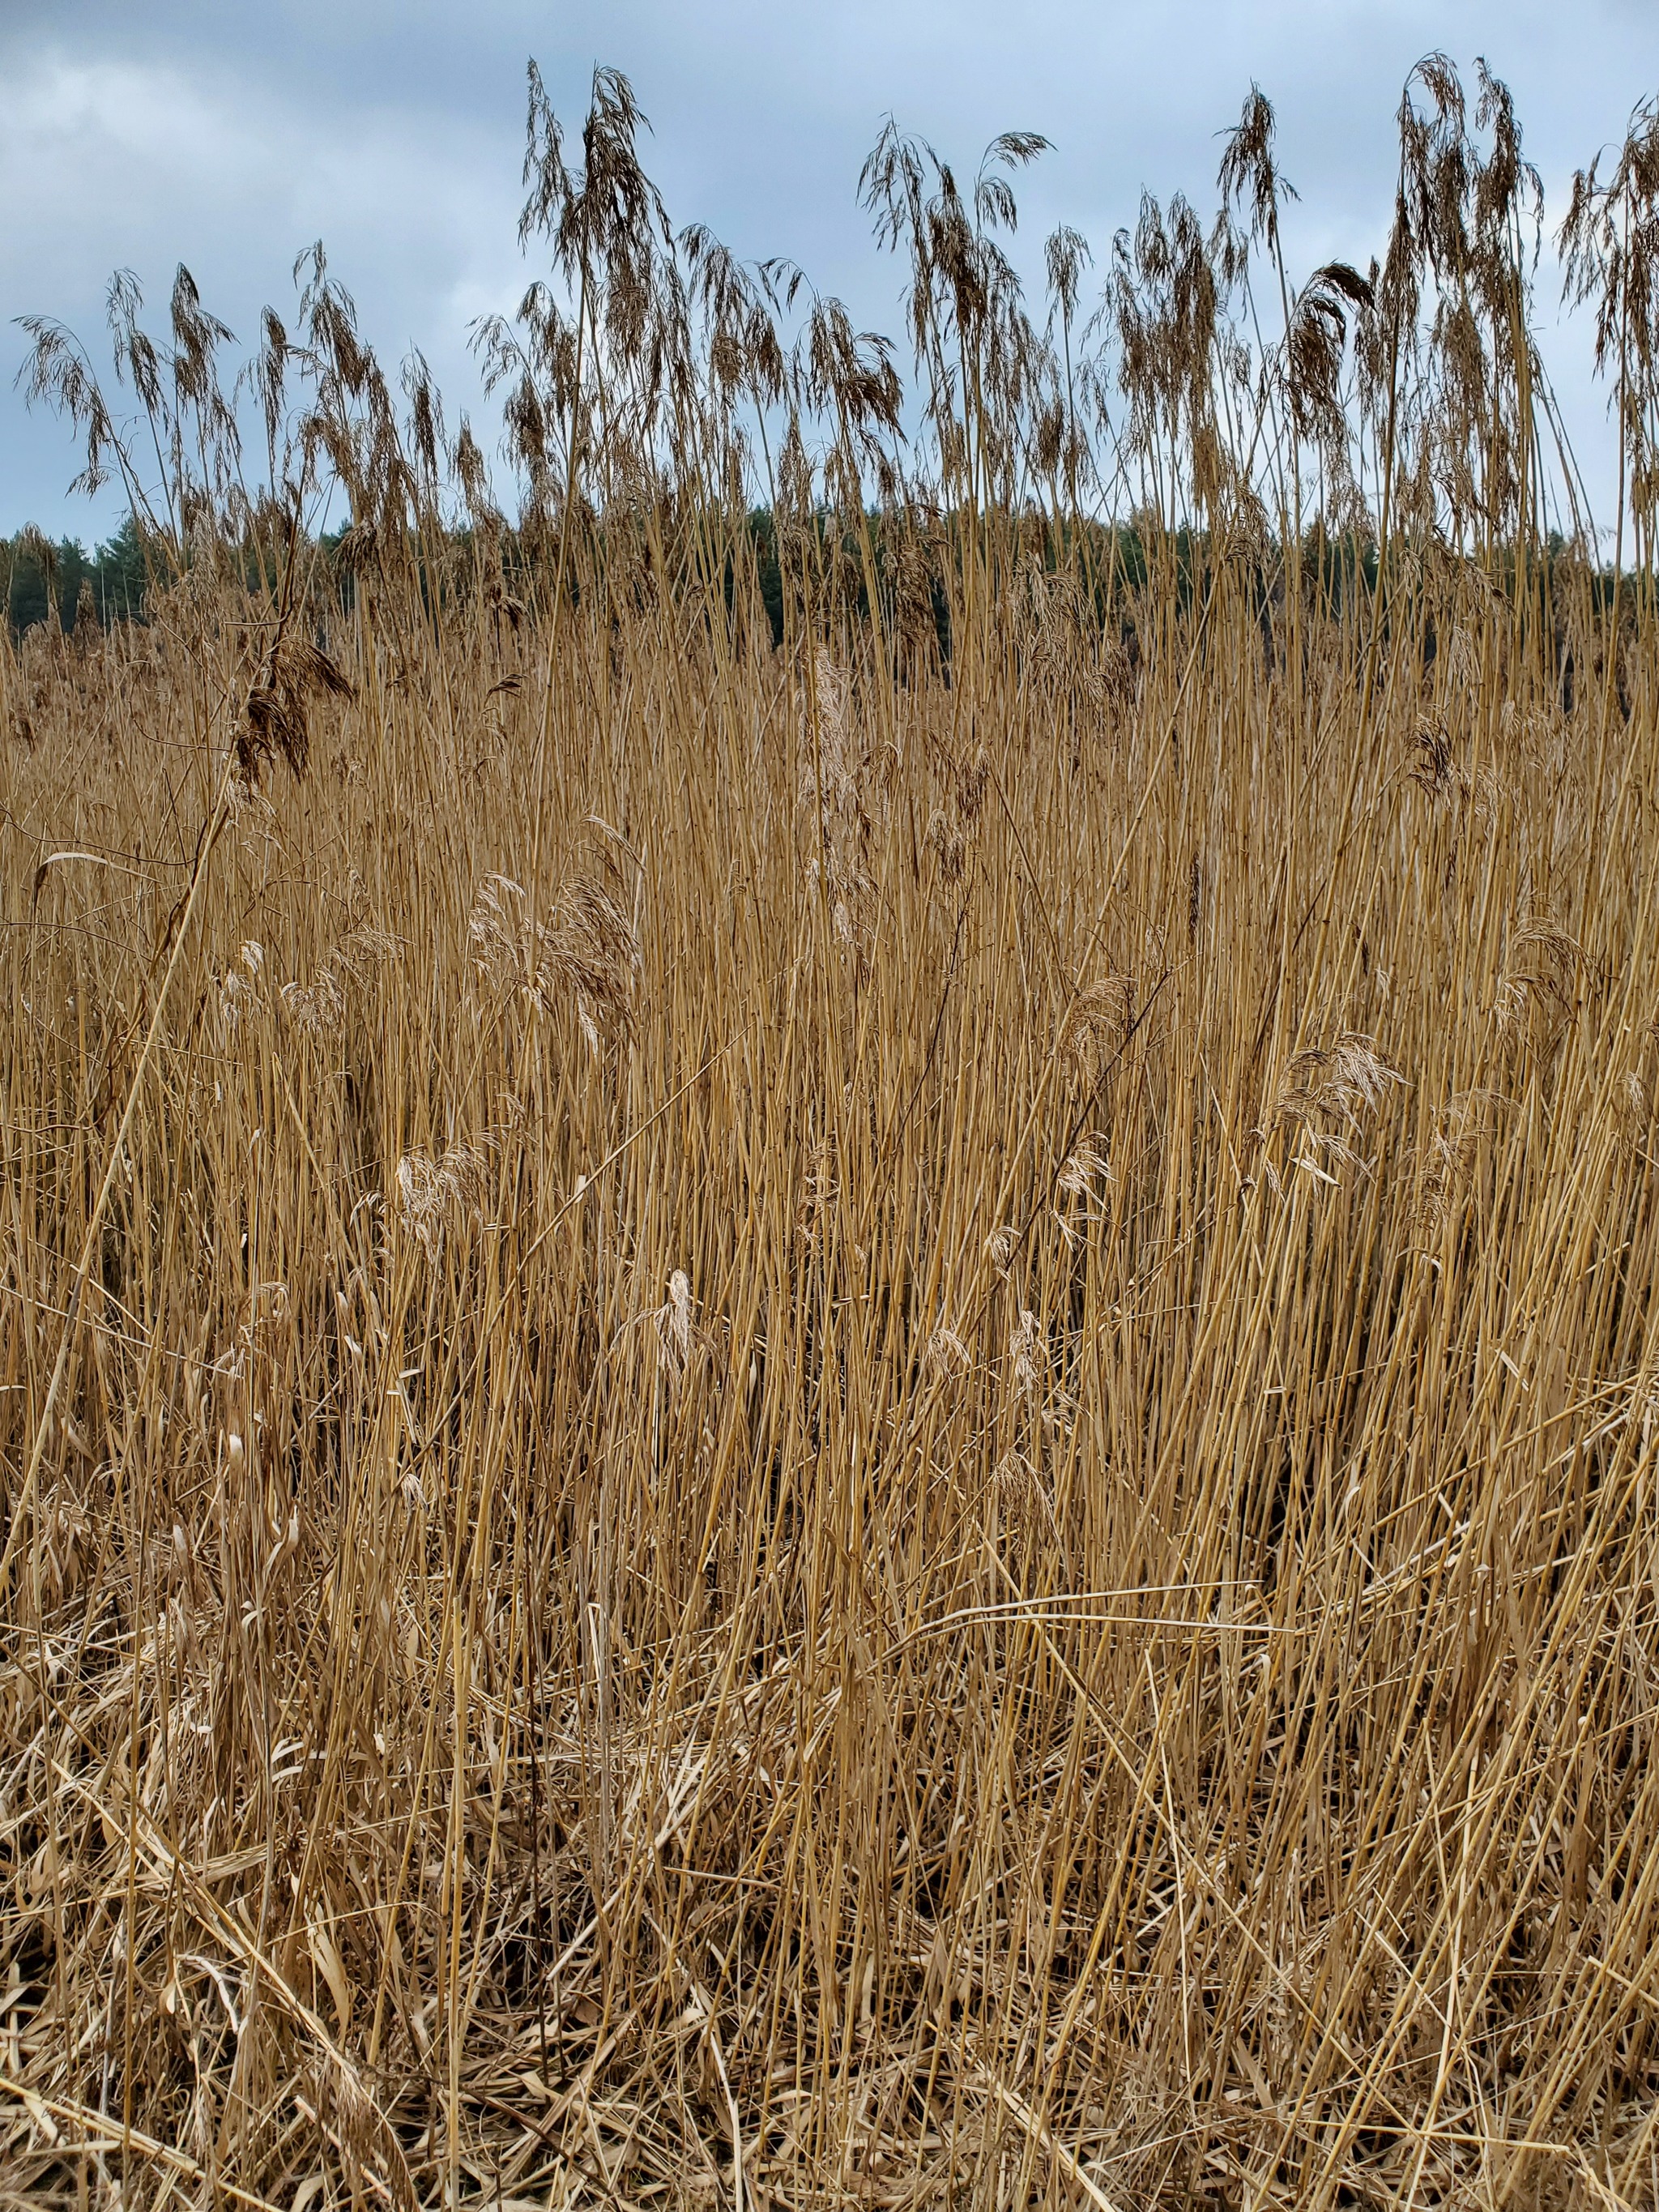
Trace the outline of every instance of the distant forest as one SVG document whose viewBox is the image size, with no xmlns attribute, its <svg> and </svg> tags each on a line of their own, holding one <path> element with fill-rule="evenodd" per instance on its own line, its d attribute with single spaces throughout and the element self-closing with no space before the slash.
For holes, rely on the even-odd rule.
<svg viewBox="0 0 1659 2212">
<path fill-rule="evenodd" d="M 136 523 L 129 517 L 111 538 L 89 552 L 79 540 L 64 538 L 54 544 L 36 530 L 24 530 L 10 539 L 0 539 L 0 587 L 4 589 L 7 616 L 14 638 L 32 625 L 46 620 L 54 601 L 64 631 L 72 630 L 82 605 L 90 608 L 101 623 L 140 614 L 148 579 L 143 540 Z"/>
<path fill-rule="evenodd" d="M 88 612 L 102 628 L 119 620 L 146 620 L 146 590 L 178 580 L 177 550 L 152 536 L 147 562 L 145 533 L 131 517 L 93 551 L 68 537 L 53 544 L 33 526 L 0 541 L 0 582 L 13 641 L 48 618 L 53 605 L 65 635 Z M 1137 524 L 1081 521 L 1045 537 L 1038 558 L 1045 570 L 1076 565 L 1097 619 L 1105 624 L 1115 603 L 1127 643 L 1134 623 L 1122 599 L 1146 588 L 1151 572 L 1148 538 Z M 1350 532 L 1333 539 L 1317 525 L 1303 535 L 1301 564 L 1304 587 L 1314 585 L 1332 615 L 1376 586 L 1378 556 L 1375 541 Z M 776 645 L 784 638 L 783 581 L 774 514 L 759 506 L 746 516 L 754 583 Z M 493 534 L 494 553 L 510 596 L 499 603 L 518 613 L 548 580 L 536 536 L 503 524 Z M 429 540 L 418 562 L 422 596 L 436 599 L 473 582 L 474 532 L 463 523 L 438 532 L 452 558 L 428 574 Z M 343 527 L 321 532 L 313 542 L 322 560 L 316 582 L 345 610 L 355 605 L 356 579 L 342 548 L 349 532 Z M 1183 526 L 1167 536 L 1176 588 L 1184 603 L 1209 568 L 1210 545 L 1206 534 Z M 893 579 L 885 516 L 872 507 L 866 517 L 872 574 L 884 598 Z M 822 556 L 837 541 L 842 568 L 855 571 L 858 539 L 822 506 L 816 515 Z M 1535 551 L 1529 573 L 1533 589 L 1541 588 L 1568 548 L 1560 532 L 1551 530 Z M 951 658 L 951 623 L 943 568 L 927 578 L 941 653 Z M 249 588 L 257 592 L 270 580 L 270 551 L 246 538 L 240 550 Z M 1261 607 L 1283 589 L 1271 574 L 1276 542 L 1271 531 L 1264 532 L 1256 589 Z M 1599 605 L 1613 594 L 1613 570 L 1604 562 L 1593 574 L 1590 589 Z M 1497 548 L 1492 580 L 1516 580 L 1512 554 Z M 723 580 L 728 605 L 739 585 L 728 546 Z M 854 604 L 867 614 L 865 586 L 860 580 L 854 586 Z M 581 584 L 573 576 L 564 585 L 568 600 L 580 597 Z"/>
</svg>

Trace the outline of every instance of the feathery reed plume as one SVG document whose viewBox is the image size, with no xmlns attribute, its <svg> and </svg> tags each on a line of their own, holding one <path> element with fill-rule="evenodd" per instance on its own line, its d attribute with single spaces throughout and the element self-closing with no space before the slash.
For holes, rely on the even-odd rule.
<svg viewBox="0 0 1659 2212">
<path fill-rule="evenodd" d="M 436 1157 L 418 1149 L 404 1154 L 397 1163 L 396 1176 L 399 1219 L 404 1231 L 421 1244 L 429 1262 L 435 1265 L 441 1256 L 446 1237 L 471 1216 L 477 1216 L 481 1204 L 485 1164 L 484 1156 L 474 1147 L 454 1146 Z"/>
<path fill-rule="evenodd" d="M 571 1004 L 583 1036 L 596 1056 L 606 1039 L 626 1045 L 632 1037 L 641 951 L 632 922 L 622 902 L 618 872 L 609 855 L 599 852 L 592 866 L 574 872 L 560 888 L 549 923 L 535 923 L 525 887 L 502 874 L 486 877 L 475 896 L 468 927 L 477 973 L 499 992 L 520 992 L 544 1014 L 560 1002 Z"/>
</svg>

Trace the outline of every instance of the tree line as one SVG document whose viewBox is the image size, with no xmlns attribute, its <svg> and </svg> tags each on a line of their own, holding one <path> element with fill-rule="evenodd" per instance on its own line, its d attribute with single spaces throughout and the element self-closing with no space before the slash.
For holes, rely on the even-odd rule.
<svg viewBox="0 0 1659 2212">
<path fill-rule="evenodd" d="M 14 639 L 35 624 L 48 622 L 54 611 L 65 633 L 89 613 L 102 625 L 141 615 L 149 573 L 143 538 L 136 521 L 129 515 L 111 538 L 89 550 L 81 540 L 65 536 L 54 543 L 37 526 L 28 526 L 9 538 L 0 538 L 0 588 L 3 588 L 7 618 Z"/>
</svg>

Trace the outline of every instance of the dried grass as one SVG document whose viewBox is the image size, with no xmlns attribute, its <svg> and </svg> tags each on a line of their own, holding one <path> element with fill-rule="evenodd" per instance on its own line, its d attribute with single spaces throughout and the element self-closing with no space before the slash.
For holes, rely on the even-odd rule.
<svg viewBox="0 0 1659 2212">
<path fill-rule="evenodd" d="M 513 573 L 464 453 L 474 541 L 442 538 L 317 257 L 307 298 L 331 377 L 302 439 L 350 478 L 358 534 L 346 599 L 285 526 L 260 583 L 198 534 L 197 582 L 70 655 L 57 636 L 0 648 L 0 907 L 10 1017 L 0 1079 L 7 1596 L 0 1688 L 0 2187 L 12 2203 L 364 2205 L 1631 2205 L 1652 2203 L 1659 2126 L 1659 1676 L 1653 794 L 1659 775 L 1651 599 L 1617 639 L 1582 562 L 1530 598 L 1422 555 L 1386 623 L 1368 595 L 1262 598 L 1258 530 L 1189 593 L 1165 544 L 1143 579 L 1040 580 L 1023 511 L 990 499 L 1012 451 L 941 428 L 943 528 L 918 504 L 892 524 L 949 601 L 952 647 L 871 615 L 861 513 L 834 556 L 795 518 L 783 647 L 719 580 L 750 541 L 718 504 L 645 484 L 613 569 L 580 348 L 544 302 L 519 422 L 555 521 Z M 944 362 L 937 317 L 987 346 L 997 193 L 969 208 L 897 139 L 872 177 L 920 242 L 918 350 Z M 565 264 L 629 315 L 654 275 L 580 197 L 540 109 L 535 167 Z M 1181 420 L 1197 387 L 1130 296 L 1212 248 L 1162 215 L 1125 253 L 1117 305 Z M 1446 226 L 1449 84 L 1415 78 L 1409 208 Z M 882 430 L 883 360 L 823 319 L 823 374 L 848 379 L 848 450 Z M 1237 204 L 1276 241 L 1270 111 L 1229 152 Z M 1332 272 L 1296 404 L 1316 427 L 1337 310 L 1371 311 Z M 630 109 L 611 82 L 589 153 L 624 206 Z M 187 366 L 216 343 L 191 295 L 175 303 Z M 709 294 L 734 327 L 787 288 Z M 1066 409 L 1050 442 L 1055 486 L 1081 472 Z M 1565 696 L 1559 639 L 1606 675 Z M 1213 512 L 1239 488 L 1200 439 Z M 557 505 L 566 467 L 601 503 Z"/>
</svg>

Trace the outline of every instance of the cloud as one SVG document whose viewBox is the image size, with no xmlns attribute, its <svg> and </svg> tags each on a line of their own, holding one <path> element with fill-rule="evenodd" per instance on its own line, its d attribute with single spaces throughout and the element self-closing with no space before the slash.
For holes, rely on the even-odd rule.
<svg viewBox="0 0 1659 2212">
<path fill-rule="evenodd" d="M 52 55 L 0 82 L 0 204 L 29 208 L 34 219 L 0 229 L 0 295 L 22 310 L 48 313 L 72 327 L 99 361 L 104 289 L 115 268 L 135 269 L 159 314 L 179 261 L 191 267 L 207 304 L 241 335 L 251 335 L 266 301 L 287 311 L 295 255 L 320 235 L 341 277 L 358 295 L 367 335 L 393 362 L 416 343 L 425 346 L 441 384 L 460 387 L 474 381 L 465 345 L 466 324 L 480 312 L 512 305 L 521 280 L 514 234 L 518 196 L 516 150 L 473 127 L 451 127 L 438 143 L 412 135 L 398 112 L 367 106 L 342 118 L 315 115 L 281 96 L 257 99 L 231 72 L 113 60 L 87 64 Z M 0 434 L 12 459 L 3 473 L 2 529 L 33 514 L 75 529 L 108 527 L 116 515 L 105 503 L 87 514 L 64 505 L 63 487 L 76 465 L 67 432 L 10 393 L 0 415 Z M 25 350 L 22 333 L 10 331 L 10 368 Z"/>
</svg>

